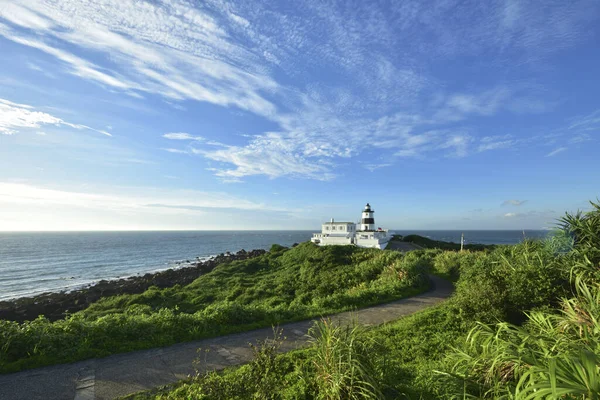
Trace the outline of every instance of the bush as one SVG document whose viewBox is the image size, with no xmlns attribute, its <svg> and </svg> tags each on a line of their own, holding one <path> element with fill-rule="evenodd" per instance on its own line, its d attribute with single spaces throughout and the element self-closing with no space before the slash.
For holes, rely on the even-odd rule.
<svg viewBox="0 0 600 400">
<path fill-rule="evenodd" d="M 455 296 L 453 302 L 467 318 L 487 322 L 494 322 L 504 320 L 519 324 L 525 320 L 525 312 L 536 308 L 554 304 L 568 292 L 569 267 L 564 263 L 569 256 L 558 256 L 548 251 L 543 242 L 525 242 L 518 245 L 497 249 L 488 253 L 478 253 L 462 256 L 460 267 L 460 278 L 457 283 Z"/>
</svg>

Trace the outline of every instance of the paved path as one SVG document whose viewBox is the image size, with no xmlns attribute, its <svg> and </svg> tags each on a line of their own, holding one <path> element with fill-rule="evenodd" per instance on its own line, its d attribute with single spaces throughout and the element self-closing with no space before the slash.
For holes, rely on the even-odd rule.
<svg viewBox="0 0 600 400">
<path fill-rule="evenodd" d="M 202 360 L 201 371 L 217 369 L 249 361 L 252 355 L 248 344 L 273 336 L 272 327 L 246 332 L 174 345 L 169 347 L 125 353 L 102 358 L 42 368 L 11 374 L 0 375 L 0 400 L 23 399 L 67 399 L 72 400 L 111 399 L 180 380 L 195 372 L 193 361 L 198 357 L 197 348 L 210 349 L 201 355 Z M 440 302 L 449 296 L 453 291 L 451 283 L 431 275 L 434 289 L 421 295 L 355 311 L 336 314 L 330 319 L 346 324 L 353 319 L 364 325 L 378 325 L 418 311 Z M 283 333 L 287 338 L 282 349 L 286 351 L 306 346 L 308 329 L 313 325 L 311 320 L 282 325 Z"/>
</svg>

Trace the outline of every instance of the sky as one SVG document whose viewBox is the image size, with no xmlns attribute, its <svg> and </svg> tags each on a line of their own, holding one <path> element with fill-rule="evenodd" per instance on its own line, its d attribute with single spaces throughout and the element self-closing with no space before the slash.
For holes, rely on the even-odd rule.
<svg viewBox="0 0 600 400">
<path fill-rule="evenodd" d="M 538 229 L 552 227 L 564 212 L 583 209 L 600 196 L 600 1 L 323 1 L 266 1 L 0 0 L 0 231 L 25 230 L 318 229 L 328 219 L 356 221 L 367 201 L 374 207 L 377 226 L 394 229 Z"/>
</svg>

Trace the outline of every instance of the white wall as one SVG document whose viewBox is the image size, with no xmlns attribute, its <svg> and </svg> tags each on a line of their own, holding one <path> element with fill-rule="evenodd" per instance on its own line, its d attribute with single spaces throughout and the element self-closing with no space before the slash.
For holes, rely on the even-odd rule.
<svg viewBox="0 0 600 400">
<path fill-rule="evenodd" d="M 354 232 L 355 230 L 355 224 L 352 223 L 348 224 L 341 224 L 335 223 L 333 224 L 323 224 L 322 227 L 322 233 L 325 234 L 346 234 L 350 232 Z M 332 227 L 335 227 L 335 230 L 332 230 Z"/>
<path fill-rule="evenodd" d="M 344 236 L 327 236 L 329 237 L 325 237 L 321 238 L 320 244 L 323 245 L 347 245 L 351 244 L 351 239 Z"/>
</svg>

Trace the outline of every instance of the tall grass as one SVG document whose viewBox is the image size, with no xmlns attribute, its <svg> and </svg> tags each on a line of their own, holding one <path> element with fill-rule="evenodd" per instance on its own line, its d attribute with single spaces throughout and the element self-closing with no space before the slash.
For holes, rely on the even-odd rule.
<svg viewBox="0 0 600 400">
<path fill-rule="evenodd" d="M 558 309 L 528 312 L 526 322 L 522 327 L 503 322 L 493 325 L 480 324 L 470 332 L 465 346 L 448 356 L 449 372 L 442 374 L 448 379 L 458 379 L 463 382 L 463 390 L 453 394 L 457 398 L 484 398 L 526 400 L 533 399 L 600 399 L 600 258 L 597 251 L 600 243 L 600 207 L 592 202 L 594 209 L 587 213 L 568 214 L 561 220 L 563 232 L 573 236 L 574 249 L 566 256 L 561 258 L 562 262 L 571 264 L 571 277 L 572 297 L 562 299 Z"/>
<path fill-rule="evenodd" d="M 351 399 L 382 399 L 382 393 L 375 375 L 371 355 L 373 343 L 367 339 L 364 328 L 355 323 L 347 326 L 337 325 L 325 318 L 315 323 L 309 333 L 315 352 L 312 360 L 315 371 L 313 378 L 317 388 L 317 398 L 326 400 Z"/>
</svg>

